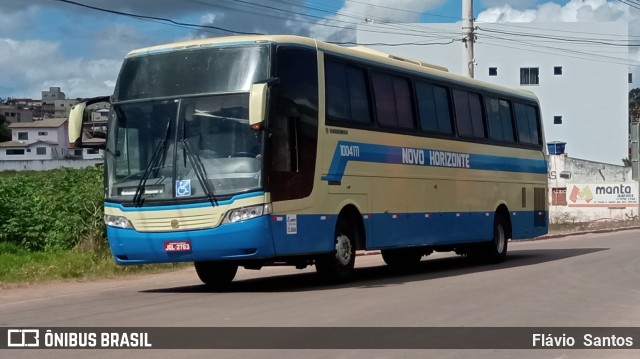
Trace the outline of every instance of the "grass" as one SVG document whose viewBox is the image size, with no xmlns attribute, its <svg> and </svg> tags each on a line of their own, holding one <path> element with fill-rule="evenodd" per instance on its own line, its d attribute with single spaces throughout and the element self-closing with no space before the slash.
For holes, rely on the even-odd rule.
<svg viewBox="0 0 640 359">
<path fill-rule="evenodd" d="M 0 288 L 5 287 L 64 280 L 79 280 L 116 277 L 125 275 L 154 273 L 188 267 L 189 263 L 143 265 L 131 266 L 116 266 L 113 259 L 109 253 L 104 251 L 96 252 L 90 252 L 79 250 L 72 250 L 49 252 L 31 252 L 10 243 L 0 243 Z"/>
</svg>

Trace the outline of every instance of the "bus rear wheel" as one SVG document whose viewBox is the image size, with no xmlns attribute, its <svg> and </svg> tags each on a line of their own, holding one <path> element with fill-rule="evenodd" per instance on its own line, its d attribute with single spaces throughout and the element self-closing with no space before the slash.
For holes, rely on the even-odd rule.
<svg viewBox="0 0 640 359">
<path fill-rule="evenodd" d="M 493 239 L 490 243 L 486 248 L 487 260 L 494 262 L 499 262 L 503 261 L 506 257 L 507 253 L 508 241 L 508 221 L 504 215 L 498 214 L 495 218 L 494 222 L 493 233 Z"/>
<path fill-rule="evenodd" d="M 496 214 L 493 227 L 493 237 L 491 241 L 484 243 L 479 247 L 469 252 L 469 257 L 475 261 L 493 263 L 498 263 L 506 259 L 509 235 L 509 223 L 507 217 L 503 214 Z"/>
<path fill-rule="evenodd" d="M 237 273 L 238 265 L 228 262 L 206 261 L 200 261 L 198 262 L 194 262 L 196 272 L 201 281 L 207 286 L 213 289 L 222 289 L 228 286 L 232 281 Z"/>
<path fill-rule="evenodd" d="M 326 280 L 337 282 L 343 282 L 348 280 L 352 276 L 355 265 L 355 232 L 346 218 L 342 216 L 338 219 L 334 237 L 334 252 L 322 255 L 316 259 L 315 263 L 317 272 Z"/>
</svg>

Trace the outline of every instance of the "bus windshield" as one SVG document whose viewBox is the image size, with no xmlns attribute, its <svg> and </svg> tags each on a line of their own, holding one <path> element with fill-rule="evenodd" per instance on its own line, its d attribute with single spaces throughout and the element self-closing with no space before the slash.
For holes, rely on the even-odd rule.
<svg viewBox="0 0 640 359">
<path fill-rule="evenodd" d="M 249 90 L 251 83 L 267 78 L 268 62 L 264 48 L 252 47 L 243 49 L 235 48 L 231 51 L 220 49 L 197 50 L 199 54 L 193 58 L 193 50 L 128 59 L 121 73 L 109 121 L 109 132 L 105 162 L 107 167 L 106 194 L 108 201 L 141 204 L 147 201 L 196 200 L 227 198 L 235 194 L 262 189 L 262 133 L 251 130 L 248 120 Z M 155 71 L 163 72 L 162 76 L 150 76 Z M 246 60 L 255 65 L 237 65 Z M 204 58 L 208 58 L 209 66 L 202 65 Z M 173 79 L 173 85 L 169 86 L 169 78 Z M 192 60 L 192 67 L 186 64 Z M 261 61 L 259 54 L 265 55 Z"/>
<path fill-rule="evenodd" d="M 268 79 L 269 60 L 269 46 L 219 47 L 189 49 L 132 57 L 125 59 L 113 96 L 113 102 L 118 102 L 141 99 L 232 92 L 249 91 L 251 84 Z"/>
</svg>

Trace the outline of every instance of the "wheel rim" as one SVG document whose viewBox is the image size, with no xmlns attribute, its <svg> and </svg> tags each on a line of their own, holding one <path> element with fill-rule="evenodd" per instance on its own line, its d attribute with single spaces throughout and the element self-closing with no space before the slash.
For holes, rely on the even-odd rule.
<svg viewBox="0 0 640 359">
<path fill-rule="evenodd" d="M 342 266 L 347 266 L 351 262 L 352 256 L 352 247 L 351 242 L 348 236 L 344 235 L 337 236 L 335 250 L 336 248 L 336 257 Z"/>
<path fill-rule="evenodd" d="M 503 226 L 499 224 L 496 226 L 496 230 L 495 237 L 496 235 L 495 241 L 496 249 L 499 254 L 503 252 L 504 250 L 506 238 Z"/>
</svg>

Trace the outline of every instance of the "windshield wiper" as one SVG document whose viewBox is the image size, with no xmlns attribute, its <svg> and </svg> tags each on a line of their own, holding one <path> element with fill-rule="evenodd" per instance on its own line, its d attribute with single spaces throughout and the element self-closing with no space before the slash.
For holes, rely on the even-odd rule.
<svg viewBox="0 0 640 359">
<path fill-rule="evenodd" d="M 217 200 L 213 191 L 208 182 L 205 168 L 201 161 L 200 157 L 192 148 L 188 140 L 185 138 L 180 141 L 185 151 L 186 156 L 191 164 L 198 180 L 203 187 L 206 195 L 213 206 L 217 205 Z"/>
<path fill-rule="evenodd" d="M 159 142 L 155 149 L 151 159 L 145 170 L 141 179 L 137 186 L 133 199 L 134 205 L 138 206 L 142 206 L 143 202 L 142 196 L 145 191 L 145 186 L 152 169 L 156 168 L 159 161 L 162 156 L 162 153 L 168 141 L 171 125 L 171 119 L 169 119 L 167 124 L 167 128 L 165 134 L 165 138 Z"/>
</svg>

